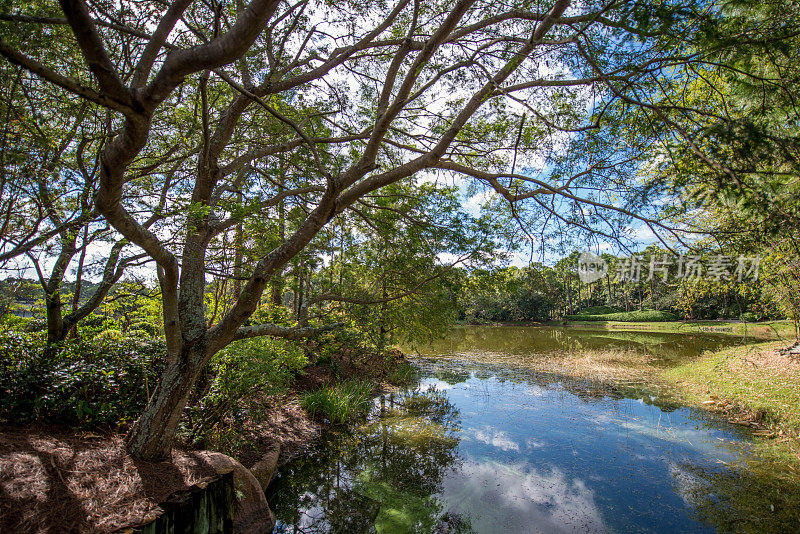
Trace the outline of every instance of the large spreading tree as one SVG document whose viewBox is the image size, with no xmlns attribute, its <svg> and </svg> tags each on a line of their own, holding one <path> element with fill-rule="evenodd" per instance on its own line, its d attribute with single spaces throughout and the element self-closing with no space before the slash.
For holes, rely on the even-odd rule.
<svg viewBox="0 0 800 534">
<path fill-rule="evenodd" d="M 43 1 L 22 3 L 1 17 L 5 28 L 0 53 L 21 77 L 57 88 L 64 99 L 78 97 L 106 118 L 104 138 L 97 145 L 98 176 L 93 202 L 98 214 L 128 243 L 155 263 L 162 296 L 167 364 L 149 404 L 128 435 L 127 445 L 133 456 L 152 460 L 169 454 L 181 413 L 200 373 L 211 356 L 235 340 L 266 334 L 300 339 L 316 329 L 252 323 L 251 318 L 272 282 L 340 216 L 378 204 L 385 187 L 402 181 L 431 180 L 444 175 L 465 177 L 507 202 L 509 220 L 523 224 L 528 239 L 553 222 L 615 238 L 633 217 L 669 236 L 672 231 L 646 202 L 649 189 L 635 176 L 647 147 L 611 118 L 637 109 L 650 121 L 675 105 L 662 102 L 660 84 L 673 78 L 678 69 L 715 60 L 703 47 L 734 49 L 737 42 L 711 43 L 698 37 L 712 31 L 719 11 L 714 2 L 628 2 L 616 0 L 474 1 L 425 2 L 418 0 L 338 2 L 259 0 L 105 2 L 62 0 L 59 7 Z M 258 254 L 241 255 L 229 275 L 238 279 L 235 300 L 209 325 L 204 303 L 208 277 L 220 275 L 220 266 L 208 252 L 237 241 L 236 233 L 269 220 L 282 222 Z M 55 58 L 46 47 L 31 46 L 30 35 L 45 35 L 69 46 Z"/>
</svg>

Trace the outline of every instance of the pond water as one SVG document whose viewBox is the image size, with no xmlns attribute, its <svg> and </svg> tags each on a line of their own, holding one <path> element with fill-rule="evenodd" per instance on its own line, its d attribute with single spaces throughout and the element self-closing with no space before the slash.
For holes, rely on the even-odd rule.
<svg viewBox="0 0 800 534">
<path fill-rule="evenodd" d="M 665 365 L 697 353 L 698 348 L 714 348 L 735 341 L 730 338 L 635 333 L 629 336 L 567 332 L 563 329 L 485 328 L 455 329 L 450 338 L 425 349 L 415 359 L 421 378 L 414 388 L 376 398 L 374 412 L 366 423 L 348 431 L 330 432 L 305 455 L 283 467 L 267 494 L 278 521 L 275 532 L 486 533 L 511 532 L 712 532 L 717 531 L 800 532 L 800 488 L 744 467 L 751 458 L 748 433 L 706 412 L 677 405 L 661 392 L 644 387 L 575 379 L 532 370 L 525 362 L 555 350 L 577 350 L 604 348 L 644 351 L 662 358 Z"/>
<path fill-rule="evenodd" d="M 403 348 L 407 353 L 424 355 L 447 356 L 462 356 L 472 359 L 492 358 L 499 357 L 512 360 L 521 364 L 553 353 L 601 350 L 632 351 L 649 354 L 659 358 L 666 365 L 677 363 L 682 359 L 695 357 L 707 350 L 716 350 L 720 348 L 745 342 L 741 337 L 721 334 L 682 333 L 609 330 L 593 330 L 571 327 L 563 327 L 468 326 L 452 328 L 443 338 L 425 346 L 408 346 Z"/>
</svg>

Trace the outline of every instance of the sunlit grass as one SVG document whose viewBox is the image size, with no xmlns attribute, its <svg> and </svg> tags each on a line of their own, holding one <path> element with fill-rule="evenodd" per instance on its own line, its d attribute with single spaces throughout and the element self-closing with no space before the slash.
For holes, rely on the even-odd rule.
<svg viewBox="0 0 800 534">
<path fill-rule="evenodd" d="M 696 399 L 705 401 L 710 398 L 723 399 L 737 399 L 755 411 L 762 412 L 767 420 L 781 421 L 784 429 L 800 433 L 800 362 L 794 364 L 787 358 L 778 357 L 774 352 L 782 344 L 773 342 L 747 346 L 726 348 L 664 372 L 665 376 L 678 383 L 686 385 Z"/>
<path fill-rule="evenodd" d="M 757 476 L 774 477 L 793 483 L 800 481 L 800 363 L 776 353 L 775 349 L 786 344 L 773 342 L 739 347 L 733 347 L 705 354 L 699 358 L 663 372 L 662 376 L 676 386 L 676 393 L 680 394 L 683 402 L 724 414 L 727 419 L 753 428 L 756 438 L 753 443 L 756 454 L 744 457 L 748 469 Z"/>
<path fill-rule="evenodd" d="M 762 340 L 787 340 L 794 339 L 794 327 L 792 323 L 786 320 L 749 323 L 718 321 L 707 320 L 701 321 L 638 321 L 634 322 L 613 320 L 570 320 L 568 328 L 583 330 L 613 330 L 676 333 L 705 333 L 724 334 Z"/>
<path fill-rule="evenodd" d="M 680 318 L 673 313 L 653 310 L 635 310 L 627 312 L 619 312 L 595 314 L 591 313 L 583 313 L 572 315 L 568 315 L 564 317 L 566 320 L 581 321 L 608 321 L 631 322 L 658 322 L 675 321 Z"/>
<path fill-rule="evenodd" d="M 365 415 L 371 406 L 371 398 L 375 387 L 371 382 L 363 380 L 349 380 L 338 384 L 307 393 L 302 397 L 301 402 L 302 407 L 313 416 L 327 418 L 332 424 L 343 424 L 355 418 Z"/>
</svg>

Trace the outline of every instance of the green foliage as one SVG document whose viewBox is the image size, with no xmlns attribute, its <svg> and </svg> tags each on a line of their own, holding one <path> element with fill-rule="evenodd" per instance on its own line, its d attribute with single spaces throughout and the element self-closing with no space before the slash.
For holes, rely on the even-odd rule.
<svg viewBox="0 0 800 534">
<path fill-rule="evenodd" d="M 534 265 L 523 269 L 514 267 L 500 268 L 492 270 L 477 269 L 472 271 L 463 282 L 459 298 L 461 302 L 461 319 L 470 322 L 548 321 L 552 318 L 558 305 L 555 275 L 551 268 L 540 265 Z"/>
<path fill-rule="evenodd" d="M 287 340 L 265 337 L 259 337 L 234 342 L 213 357 L 210 366 L 210 372 L 214 377 L 207 399 L 235 398 L 256 388 L 267 395 L 283 392 L 297 372 L 309 362 L 298 345 Z"/>
<path fill-rule="evenodd" d="M 98 427 L 115 428 L 126 425 L 137 417 L 145 405 L 163 364 L 165 348 L 161 341 L 121 337 L 110 343 L 100 345 L 81 341 L 70 341 L 47 349 L 41 336 L 8 332 L 0 335 L 0 420 L 9 423 L 51 423 L 88 428 Z"/>
<path fill-rule="evenodd" d="M 739 254 L 729 249 L 698 241 L 703 250 L 685 254 L 682 260 L 674 252 L 652 245 L 637 255 L 636 268 L 632 275 L 632 258 L 602 254 L 608 268 L 607 275 L 591 283 L 582 283 L 577 274 L 578 254 L 574 252 L 558 261 L 554 267 L 537 264 L 522 268 L 507 267 L 490 270 L 478 269 L 463 273 L 459 283 L 460 319 L 471 323 L 544 321 L 561 317 L 569 320 L 624 321 L 639 320 L 650 321 L 647 314 L 608 316 L 604 315 L 651 310 L 663 313 L 652 320 L 739 318 L 743 312 L 753 313 L 762 318 L 778 319 L 791 316 L 793 292 L 798 280 L 791 262 L 794 256 L 787 251 L 764 258 L 761 278 L 756 280 L 754 255 L 739 259 Z M 703 270 L 698 277 L 688 277 L 680 270 L 688 255 L 697 256 L 701 265 L 708 265 L 722 257 L 729 258 L 728 276 L 713 277 Z M 653 264 L 653 277 L 649 271 Z"/>
<path fill-rule="evenodd" d="M 393 385 L 401 387 L 408 386 L 416 382 L 419 378 L 419 372 L 418 368 L 405 361 L 401 361 L 394 364 L 390 369 L 386 377 L 387 382 Z"/>
<path fill-rule="evenodd" d="M 764 262 L 763 275 L 765 284 L 769 289 L 769 294 L 773 303 L 785 316 L 793 321 L 795 326 L 795 336 L 800 338 L 800 248 L 798 248 L 798 241 L 789 236 L 767 249 L 768 253 Z"/>
<path fill-rule="evenodd" d="M 748 323 L 760 321 L 763 317 L 762 317 L 758 314 L 750 312 L 746 312 L 741 314 L 740 319 L 744 322 L 748 322 Z"/>
<path fill-rule="evenodd" d="M 566 315 L 564 319 L 574 321 L 608 321 L 631 322 L 653 322 L 676 321 L 680 319 L 678 316 L 672 313 L 654 310 L 635 310 L 637 311 L 597 314 L 586 314 Z"/>
<path fill-rule="evenodd" d="M 7 314 L 0 317 L 0 328 L 7 330 L 21 331 L 25 330 L 27 326 L 32 320 L 29 318 L 25 318 L 12 314 Z"/>
<path fill-rule="evenodd" d="M 99 345 L 113 344 L 120 341 L 125 337 L 121 330 L 110 328 L 101 331 L 93 338 L 93 342 Z"/>
<path fill-rule="evenodd" d="M 344 372 L 377 382 L 386 382 L 398 386 L 404 386 L 414 382 L 418 377 L 418 369 L 408 362 L 402 352 L 394 347 L 378 346 L 354 323 L 335 330 L 327 332 L 316 340 L 308 343 L 306 348 L 315 356 L 315 364 L 328 366 L 339 380 L 348 375 Z"/>
<path fill-rule="evenodd" d="M 285 392 L 297 372 L 308 363 L 307 358 L 296 344 L 285 340 L 263 337 L 241 340 L 233 343 L 213 357 L 205 373 L 205 387 L 198 400 L 189 408 L 184 428 L 190 442 L 202 443 L 218 450 L 233 452 L 242 446 L 239 430 L 243 425 L 257 423 L 262 414 L 262 401 L 267 396 Z"/>
<path fill-rule="evenodd" d="M 360 380 L 349 380 L 338 384 L 307 393 L 302 397 L 301 406 L 312 415 L 325 418 L 335 424 L 343 424 L 355 418 L 363 416 L 367 413 L 371 405 L 371 398 L 375 387 L 371 382 Z"/>
<path fill-rule="evenodd" d="M 611 306 L 601 305 L 599 306 L 592 306 L 585 308 L 581 311 L 580 315 L 597 315 L 610 314 L 622 312 L 625 310 Z"/>
<path fill-rule="evenodd" d="M 494 243 L 491 224 L 485 220 L 464 214 L 458 189 L 430 183 L 410 181 L 391 185 L 365 200 L 357 215 L 343 217 L 325 231 L 328 237 L 326 245 L 319 250 L 333 259 L 323 266 L 316 262 L 319 269 L 312 282 L 319 293 L 330 295 L 330 300 L 322 300 L 321 307 L 327 312 L 335 310 L 359 325 L 363 335 L 376 345 L 382 346 L 403 340 L 426 341 L 438 336 L 456 317 L 458 274 L 451 264 L 481 263 L 493 258 Z M 302 268 L 310 268 L 307 259 Z"/>
</svg>

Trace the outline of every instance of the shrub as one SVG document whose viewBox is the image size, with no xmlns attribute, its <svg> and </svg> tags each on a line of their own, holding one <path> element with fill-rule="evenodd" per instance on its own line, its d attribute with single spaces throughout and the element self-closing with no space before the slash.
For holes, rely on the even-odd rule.
<svg viewBox="0 0 800 534">
<path fill-rule="evenodd" d="M 146 321 L 139 321 L 131 323 L 129 330 L 134 331 L 141 331 L 145 332 L 148 336 L 155 337 L 161 335 L 161 328 L 159 325 Z"/>
<path fill-rule="evenodd" d="M 349 380 L 338 384 L 305 394 L 301 401 L 301 406 L 313 416 L 324 417 L 334 424 L 343 424 L 357 417 L 366 415 L 371 405 L 371 398 L 374 388 L 370 382 L 359 380 Z"/>
<path fill-rule="evenodd" d="M 93 337 L 93 342 L 99 345 L 114 344 L 119 342 L 123 340 L 125 336 L 121 330 L 115 329 L 107 329 L 100 332 Z"/>
<path fill-rule="evenodd" d="M 99 427 L 114 428 L 126 425 L 141 413 L 155 384 L 164 360 L 165 348 L 163 342 L 152 340 L 144 341 L 126 337 L 101 345 L 79 341 L 69 341 L 50 348 L 45 347 L 40 335 L 8 332 L 0 334 L 0 421 L 19 423 L 53 423 L 86 428 Z"/>
<path fill-rule="evenodd" d="M 8 330 L 26 330 L 29 323 L 34 320 L 30 318 L 25 318 L 9 313 L 0 317 L 0 328 Z"/>
<path fill-rule="evenodd" d="M 197 444 L 211 445 L 217 450 L 233 452 L 240 446 L 239 439 L 243 425 L 258 422 L 261 412 L 261 405 L 265 396 L 281 393 L 287 389 L 297 372 L 309 362 L 298 346 L 286 340 L 264 337 L 237 341 L 215 355 L 208 366 L 203 380 L 205 387 L 201 386 L 200 398 L 189 407 L 183 430 L 188 441 Z"/>
</svg>

